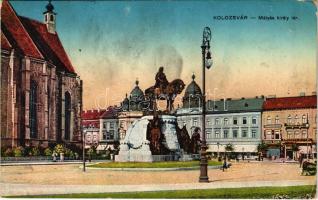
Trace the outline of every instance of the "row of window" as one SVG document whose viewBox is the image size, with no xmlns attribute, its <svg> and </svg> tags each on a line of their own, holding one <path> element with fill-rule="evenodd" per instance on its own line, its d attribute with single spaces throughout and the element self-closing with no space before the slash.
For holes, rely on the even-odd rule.
<svg viewBox="0 0 318 200">
<path fill-rule="evenodd" d="M 103 125 L 103 129 L 106 129 L 107 127 L 107 123 L 109 128 L 110 129 L 114 129 L 115 127 L 115 122 L 104 122 Z"/>
<path fill-rule="evenodd" d="M 225 138 L 223 139 L 232 138 L 248 138 L 248 137 L 252 138 L 256 138 L 257 136 L 257 131 L 256 129 L 252 129 L 251 131 L 251 135 L 249 137 L 249 133 L 247 129 L 244 129 L 240 131 L 238 129 L 234 129 L 231 131 L 227 129 L 223 130 L 224 131 L 218 130 L 214 130 L 214 134 L 212 134 L 212 130 L 211 128 L 207 128 L 206 130 L 206 134 L 207 138 Z"/>
<path fill-rule="evenodd" d="M 301 130 L 303 131 L 296 130 L 294 131 L 287 131 L 287 138 L 290 139 L 304 139 L 308 137 L 307 130 Z M 268 130 L 265 135 L 265 139 L 281 139 L 281 134 L 279 130 L 273 131 Z"/>
<path fill-rule="evenodd" d="M 300 118 L 298 115 L 295 115 L 294 120 L 293 117 L 290 115 L 289 114 L 286 120 L 287 125 L 288 124 L 292 124 L 293 122 L 296 123 L 300 123 L 300 121 L 304 124 L 309 122 L 308 121 L 307 115 L 304 114 L 303 116 L 302 114 L 301 121 Z M 273 119 L 275 123 L 275 124 L 279 124 L 280 123 L 280 119 L 278 115 Z M 272 124 L 272 120 L 271 116 L 268 116 L 267 119 L 267 124 Z"/>
<path fill-rule="evenodd" d="M 115 134 L 114 130 L 110 130 L 108 131 L 103 131 L 103 140 L 114 140 L 114 134 L 115 136 L 114 132 Z"/>
<path fill-rule="evenodd" d="M 306 130 L 300 131 L 302 132 L 295 130 L 297 131 L 288 131 L 287 134 L 287 138 L 290 139 L 295 139 L 293 138 L 297 139 L 301 139 L 300 138 L 304 139 L 308 137 L 307 131 Z"/>
<path fill-rule="evenodd" d="M 227 125 L 231 124 L 236 125 L 241 124 L 245 125 L 249 123 L 248 117 L 242 117 L 241 119 L 237 117 L 233 117 L 230 123 L 230 119 L 228 118 L 215 118 L 214 121 L 214 125 Z M 194 118 L 192 122 L 192 126 L 199 126 L 199 122 L 198 118 Z M 251 122 L 252 124 L 256 125 L 257 123 L 257 119 L 256 117 L 252 117 Z M 212 125 L 212 120 L 208 119 L 207 119 L 207 125 L 210 126 Z M 186 125 L 186 122 L 183 122 L 184 125 Z"/>
<path fill-rule="evenodd" d="M 86 135 L 86 143 L 98 143 L 98 136 L 95 134 L 91 135 Z"/>
</svg>

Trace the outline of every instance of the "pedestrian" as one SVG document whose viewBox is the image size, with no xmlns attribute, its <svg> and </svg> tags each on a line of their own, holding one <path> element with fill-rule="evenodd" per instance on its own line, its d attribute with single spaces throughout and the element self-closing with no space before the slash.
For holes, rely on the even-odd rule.
<svg viewBox="0 0 318 200">
<path fill-rule="evenodd" d="M 264 157 L 262 152 L 261 151 L 260 158 L 261 156 L 261 160 L 262 162 Z"/>
<path fill-rule="evenodd" d="M 53 162 L 56 162 L 56 157 L 57 155 L 55 151 L 54 150 L 52 155 L 53 159 Z"/>
<path fill-rule="evenodd" d="M 299 165 L 300 169 L 302 166 L 303 158 L 303 154 L 300 154 L 299 162 L 300 166 Z"/>
<path fill-rule="evenodd" d="M 225 168 L 226 170 L 227 168 L 227 166 L 226 157 L 224 158 L 223 167 L 223 173 Z"/>
</svg>

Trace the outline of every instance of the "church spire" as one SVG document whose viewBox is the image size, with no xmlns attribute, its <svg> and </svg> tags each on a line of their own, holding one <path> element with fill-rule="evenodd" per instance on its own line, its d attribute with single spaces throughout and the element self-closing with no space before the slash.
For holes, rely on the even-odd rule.
<svg viewBox="0 0 318 200">
<path fill-rule="evenodd" d="M 56 13 L 54 11 L 54 7 L 51 2 L 51 0 L 49 0 L 48 4 L 46 6 L 46 10 L 47 11 L 43 12 L 44 16 L 44 23 L 46 24 L 48 32 L 54 34 L 55 34 L 56 28 Z"/>
</svg>

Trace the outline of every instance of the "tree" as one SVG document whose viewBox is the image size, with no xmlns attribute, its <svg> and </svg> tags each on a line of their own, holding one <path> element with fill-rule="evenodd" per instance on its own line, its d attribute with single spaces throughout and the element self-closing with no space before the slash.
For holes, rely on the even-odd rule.
<svg viewBox="0 0 318 200">
<path fill-rule="evenodd" d="M 261 155 L 264 155 L 268 148 L 268 145 L 266 143 L 262 142 L 263 143 L 259 143 L 257 147 L 258 155 L 259 155 L 258 158 L 259 162 L 261 159 Z"/>
<path fill-rule="evenodd" d="M 225 147 L 226 154 L 228 152 L 233 152 L 234 150 L 234 145 L 230 143 L 228 143 Z"/>
<path fill-rule="evenodd" d="M 257 150 L 260 154 L 262 152 L 263 154 L 266 150 L 267 152 L 268 146 L 266 143 L 262 142 L 263 143 L 259 143 L 257 147 Z"/>
</svg>

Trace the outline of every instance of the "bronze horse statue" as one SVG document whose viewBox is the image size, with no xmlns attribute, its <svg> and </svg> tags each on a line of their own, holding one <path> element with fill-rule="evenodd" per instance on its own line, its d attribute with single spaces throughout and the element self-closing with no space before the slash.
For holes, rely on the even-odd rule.
<svg viewBox="0 0 318 200">
<path fill-rule="evenodd" d="M 154 88 L 156 87 L 154 86 L 153 86 L 145 90 L 145 96 L 149 98 L 149 100 L 153 100 L 151 101 L 158 100 L 167 100 L 167 104 L 166 109 L 170 112 L 173 110 L 174 106 L 173 104 L 177 94 L 181 94 L 185 87 L 185 86 L 184 82 L 180 79 L 175 79 L 175 80 L 169 83 L 168 84 L 165 88 L 161 87 Z"/>
</svg>

